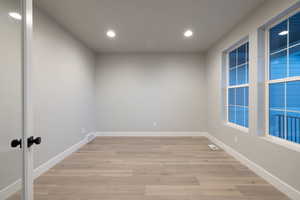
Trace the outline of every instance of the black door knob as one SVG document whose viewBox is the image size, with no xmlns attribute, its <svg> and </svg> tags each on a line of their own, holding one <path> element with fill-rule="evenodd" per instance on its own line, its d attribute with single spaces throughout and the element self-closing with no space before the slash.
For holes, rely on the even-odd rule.
<svg viewBox="0 0 300 200">
<path fill-rule="evenodd" d="M 11 141 L 11 146 L 12 148 L 16 148 L 16 147 L 20 146 L 21 149 L 22 147 L 22 140 L 20 139 L 15 139 Z"/>
<path fill-rule="evenodd" d="M 34 138 L 32 135 L 31 137 L 29 137 L 27 142 L 28 144 L 27 143 L 28 147 L 29 148 L 34 144 L 38 145 L 41 144 L 41 137 Z"/>
</svg>

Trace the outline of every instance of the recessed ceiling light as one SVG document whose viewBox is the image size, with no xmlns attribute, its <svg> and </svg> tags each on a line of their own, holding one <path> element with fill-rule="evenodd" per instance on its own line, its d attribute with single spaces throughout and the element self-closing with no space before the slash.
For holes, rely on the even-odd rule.
<svg viewBox="0 0 300 200">
<path fill-rule="evenodd" d="M 19 13 L 15 12 L 9 12 L 9 16 L 17 20 L 21 20 L 22 18 L 22 17 Z"/>
<path fill-rule="evenodd" d="M 286 30 L 281 32 L 278 34 L 281 36 L 287 35 L 289 32 Z"/>
<path fill-rule="evenodd" d="M 116 36 L 116 34 L 114 30 L 108 30 L 106 33 L 107 37 L 111 38 L 115 38 Z"/>
<path fill-rule="evenodd" d="M 191 30 L 187 30 L 184 32 L 184 36 L 188 38 L 193 36 L 193 31 Z"/>
</svg>

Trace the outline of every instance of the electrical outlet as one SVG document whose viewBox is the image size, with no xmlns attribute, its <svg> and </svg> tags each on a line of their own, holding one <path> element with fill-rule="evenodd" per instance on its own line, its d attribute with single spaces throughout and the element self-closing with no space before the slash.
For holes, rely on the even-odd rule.
<svg viewBox="0 0 300 200">
<path fill-rule="evenodd" d="M 157 122 L 153 122 L 153 126 L 156 127 L 157 126 Z"/>
<path fill-rule="evenodd" d="M 86 129 L 85 128 L 81 128 L 81 133 L 86 133 Z"/>
</svg>

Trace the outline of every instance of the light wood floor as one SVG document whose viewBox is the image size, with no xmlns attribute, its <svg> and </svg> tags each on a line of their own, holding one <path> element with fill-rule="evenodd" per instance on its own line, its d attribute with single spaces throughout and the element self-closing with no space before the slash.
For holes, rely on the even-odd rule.
<svg viewBox="0 0 300 200">
<path fill-rule="evenodd" d="M 207 146 L 210 142 L 206 138 L 198 137 L 154 138 L 138 137 L 99 137 L 54 167 L 35 181 L 35 200 L 157 200 L 288 200 L 288 198 L 222 150 L 214 152 L 209 150 Z"/>
</svg>

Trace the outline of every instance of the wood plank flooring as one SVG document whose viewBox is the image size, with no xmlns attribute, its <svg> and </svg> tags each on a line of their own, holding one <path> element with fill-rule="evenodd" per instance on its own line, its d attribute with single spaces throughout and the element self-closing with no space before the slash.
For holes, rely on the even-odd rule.
<svg viewBox="0 0 300 200">
<path fill-rule="evenodd" d="M 212 151 L 208 149 L 209 140 L 203 137 L 99 137 L 94 140 L 44 174 L 35 181 L 35 200 L 289 200 L 287 197 L 222 150 L 218 151 Z"/>
</svg>

